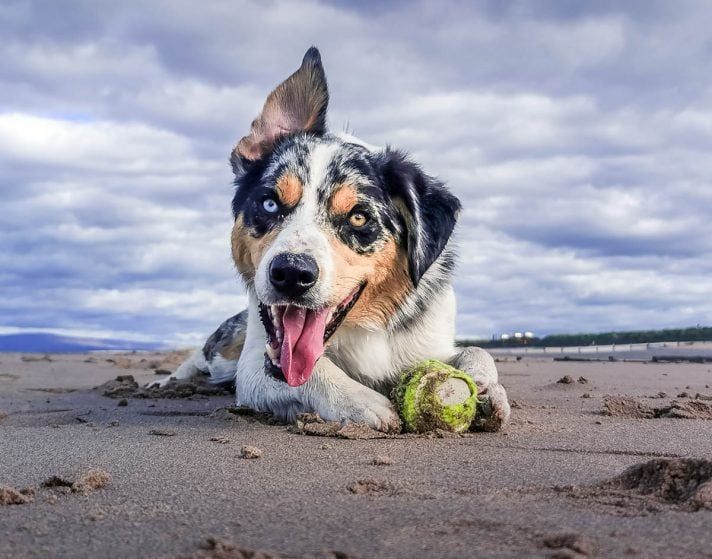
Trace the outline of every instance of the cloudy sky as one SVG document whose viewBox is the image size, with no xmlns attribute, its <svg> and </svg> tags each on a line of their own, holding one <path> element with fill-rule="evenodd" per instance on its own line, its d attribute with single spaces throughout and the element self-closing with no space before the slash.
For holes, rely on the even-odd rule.
<svg viewBox="0 0 712 559">
<path fill-rule="evenodd" d="M 0 17 L 0 333 L 45 330 L 191 345 L 199 343 L 221 320 L 241 309 L 245 298 L 229 256 L 231 176 L 227 158 L 272 87 L 297 68 L 305 50 L 314 43 L 321 50 L 331 90 L 330 127 L 340 129 L 346 125 L 367 142 L 405 147 L 432 173 L 446 180 L 465 205 L 458 232 L 461 257 L 456 279 L 459 335 L 482 335 L 519 330 L 550 333 L 712 324 L 712 5 L 707 1 L 489 2 L 208 1 L 42 2 L 1 0 Z"/>
</svg>

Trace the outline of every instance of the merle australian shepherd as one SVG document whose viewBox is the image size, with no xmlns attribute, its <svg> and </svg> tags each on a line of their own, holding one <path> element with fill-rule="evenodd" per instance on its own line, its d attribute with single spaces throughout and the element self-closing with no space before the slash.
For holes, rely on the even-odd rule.
<svg viewBox="0 0 712 559">
<path fill-rule="evenodd" d="M 398 431 L 399 419 L 388 396 L 401 371 L 424 359 L 439 359 L 469 373 L 477 383 L 482 406 L 475 428 L 498 430 L 509 420 L 510 408 L 491 356 L 479 348 L 456 349 L 454 342 L 455 297 L 451 281 L 455 258 L 451 239 L 461 202 L 437 179 L 427 174 L 402 151 L 372 146 L 350 135 L 328 132 L 326 122 L 328 95 L 326 78 L 318 49 L 309 48 L 299 69 L 269 94 L 262 110 L 231 154 L 236 189 L 232 204 L 234 223 L 231 237 L 232 257 L 248 292 L 248 309 L 225 321 L 191 357 L 167 380 L 208 373 L 214 381 L 235 383 L 237 403 L 291 422 L 301 412 L 316 412 L 326 420 L 364 422 L 381 431 Z"/>
</svg>

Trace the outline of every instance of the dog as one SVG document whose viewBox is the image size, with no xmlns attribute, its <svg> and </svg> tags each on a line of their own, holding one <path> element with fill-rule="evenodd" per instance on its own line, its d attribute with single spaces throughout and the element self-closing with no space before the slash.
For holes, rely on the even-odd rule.
<svg viewBox="0 0 712 559">
<path fill-rule="evenodd" d="M 401 150 L 373 147 L 348 133 L 333 134 L 327 130 L 326 117 L 329 95 L 320 53 L 314 46 L 307 51 L 299 69 L 269 93 L 262 110 L 230 156 L 236 190 L 232 202 L 234 225 L 231 237 L 232 258 L 247 290 L 248 308 L 225 321 L 175 373 L 158 384 L 206 373 L 217 383 L 234 383 L 238 405 L 272 413 L 277 419 L 291 423 L 302 412 L 316 412 L 325 420 L 362 422 L 377 430 L 392 432 L 400 430 L 399 417 L 388 397 L 401 372 L 424 359 L 440 359 L 471 375 L 477 385 L 481 402 L 475 428 L 496 431 L 506 424 L 511 413 L 505 390 L 500 384 L 492 356 L 480 348 L 457 349 L 454 342 L 455 297 L 451 279 L 456 261 L 452 238 L 461 202 L 437 179 L 427 174 Z"/>
</svg>

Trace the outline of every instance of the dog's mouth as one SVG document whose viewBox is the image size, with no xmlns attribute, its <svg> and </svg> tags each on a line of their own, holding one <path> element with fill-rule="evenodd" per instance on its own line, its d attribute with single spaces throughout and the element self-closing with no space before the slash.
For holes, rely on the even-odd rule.
<svg viewBox="0 0 712 559">
<path fill-rule="evenodd" d="M 259 304 L 260 316 L 268 337 L 265 354 L 265 365 L 267 372 L 278 378 L 283 379 L 291 386 L 295 387 L 304 384 L 312 373 L 315 363 L 323 353 L 326 343 L 338 328 L 358 300 L 365 287 L 365 283 L 357 287 L 338 306 L 313 309 L 292 305 L 271 305 Z"/>
</svg>

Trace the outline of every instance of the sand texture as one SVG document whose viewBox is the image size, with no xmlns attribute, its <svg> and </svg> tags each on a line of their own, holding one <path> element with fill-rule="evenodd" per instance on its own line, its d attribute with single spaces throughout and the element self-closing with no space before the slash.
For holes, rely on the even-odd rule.
<svg viewBox="0 0 712 559">
<path fill-rule="evenodd" d="M 303 416 L 295 426 L 278 425 L 269 416 L 234 407 L 234 395 L 200 382 L 173 386 L 163 395 L 141 387 L 175 368 L 185 354 L 65 355 L 0 354 L 0 557 L 125 558 L 327 558 L 334 559 L 458 557 L 625 557 L 712 557 L 712 364 L 663 361 L 652 363 L 614 361 L 578 362 L 529 357 L 500 361 L 501 379 L 513 401 L 512 424 L 502 433 L 383 435 L 362 426 L 324 422 L 314 415 Z"/>
</svg>

